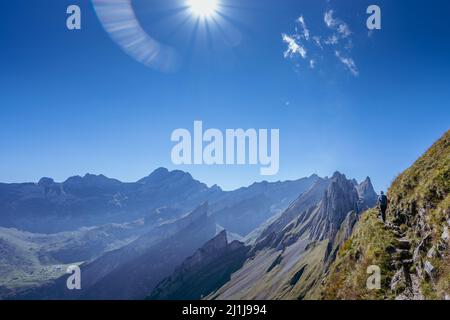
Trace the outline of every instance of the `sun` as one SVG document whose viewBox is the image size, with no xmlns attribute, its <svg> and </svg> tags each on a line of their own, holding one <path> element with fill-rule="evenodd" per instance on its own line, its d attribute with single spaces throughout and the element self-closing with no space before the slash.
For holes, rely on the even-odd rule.
<svg viewBox="0 0 450 320">
<path fill-rule="evenodd" d="M 200 18 L 206 18 L 210 17 L 216 13 L 218 9 L 218 0 L 187 0 L 187 3 L 192 13 L 193 14 Z"/>
</svg>

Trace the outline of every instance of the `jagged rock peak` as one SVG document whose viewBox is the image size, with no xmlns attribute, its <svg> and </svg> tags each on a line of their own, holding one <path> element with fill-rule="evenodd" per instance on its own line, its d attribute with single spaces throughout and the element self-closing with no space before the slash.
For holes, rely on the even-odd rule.
<svg viewBox="0 0 450 320">
<path fill-rule="evenodd" d="M 334 180 L 342 180 L 340 181 L 344 180 L 347 180 L 346 176 L 338 171 L 335 171 L 331 179 Z"/>
<path fill-rule="evenodd" d="M 226 230 L 224 229 L 219 233 L 212 239 L 207 242 L 201 249 L 204 253 L 211 252 L 222 249 L 226 247 L 228 243 Z"/>
<path fill-rule="evenodd" d="M 186 259 L 181 268 L 182 269 L 192 268 L 197 265 L 200 265 L 221 254 L 228 249 L 228 245 L 227 234 L 225 230 L 223 230 L 213 238 L 207 242 L 190 257 Z"/>
<path fill-rule="evenodd" d="M 356 190 L 357 190 L 360 201 L 360 210 L 363 211 L 369 208 L 371 208 L 375 206 L 377 199 L 377 195 L 374 189 L 370 178 L 368 176 L 363 182 L 356 186 Z"/>
<path fill-rule="evenodd" d="M 311 238 L 315 240 L 333 239 L 339 229 L 341 224 L 350 212 L 354 212 L 359 213 L 358 204 L 359 198 L 355 187 L 352 181 L 346 179 L 346 176 L 336 171 L 331 179 L 331 181 L 322 198 L 314 226 L 311 233 Z"/>
</svg>

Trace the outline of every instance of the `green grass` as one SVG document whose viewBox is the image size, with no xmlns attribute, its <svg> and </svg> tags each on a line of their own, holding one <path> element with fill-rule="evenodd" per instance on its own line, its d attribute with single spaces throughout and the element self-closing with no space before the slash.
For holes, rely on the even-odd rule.
<svg viewBox="0 0 450 320">
<path fill-rule="evenodd" d="M 430 221 L 432 225 L 437 231 L 441 231 L 442 224 L 445 220 L 446 216 L 445 210 L 448 210 L 450 203 L 449 195 L 450 191 L 450 130 L 409 168 L 397 177 L 390 187 L 388 194 L 390 201 L 389 212 L 392 214 L 400 214 L 406 217 L 406 223 L 410 226 L 414 225 L 417 214 L 421 208 L 425 208 L 429 211 Z"/>
<path fill-rule="evenodd" d="M 383 299 L 392 297 L 392 293 L 389 289 L 389 283 L 394 271 L 392 266 L 390 265 L 391 259 L 388 248 L 395 246 L 395 237 L 393 233 L 385 227 L 378 218 L 378 212 L 374 208 L 365 212 L 356 226 L 352 236 L 342 246 L 339 251 L 335 261 L 330 267 L 330 271 L 322 291 L 324 299 L 354 300 L 367 299 Z M 368 276 L 367 268 L 372 265 L 377 265 L 381 268 L 382 286 L 381 290 L 368 290 L 366 284 Z"/>
<path fill-rule="evenodd" d="M 422 280 L 421 288 L 425 298 L 430 299 L 442 298 L 443 294 L 450 292 L 450 249 L 440 257 L 433 259 L 425 258 L 426 252 L 430 247 L 439 243 L 443 228 L 450 215 L 450 131 L 447 131 L 433 146 L 410 167 L 397 177 L 388 191 L 389 204 L 388 215 L 388 220 L 399 225 L 401 231 L 405 232 L 412 245 L 417 245 L 427 232 L 431 232 L 432 240 L 421 254 L 423 260 L 428 259 L 437 270 L 437 275 L 433 282 L 425 276 Z M 362 215 L 350 239 L 345 242 L 339 251 L 336 261 L 331 265 L 329 274 L 326 279 L 322 294 L 324 299 L 393 299 L 397 293 L 390 291 L 389 284 L 395 270 L 390 264 L 390 256 L 388 250 L 391 246 L 395 247 L 395 236 L 377 218 L 376 209 L 371 209 Z M 371 291 L 366 289 L 366 267 L 373 264 L 380 266 L 382 274 L 382 290 Z"/>
<path fill-rule="evenodd" d="M 407 234 L 413 244 L 419 243 L 425 232 L 417 228 L 418 222 L 425 223 L 427 231 L 431 232 L 432 240 L 422 254 L 422 259 L 426 260 L 425 253 L 432 246 L 438 246 L 445 222 L 450 218 L 450 130 L 409 168 L 395 179 L 388 193 L 390 200 L 390 206 L 389 211 L 392 216 L 399 214 L 409 229 Z M 437 271 L 437 277 L 433 282 L 427 278 L 423 279 L 421 286 L 422 292 L 427 299 L 436 299 L 442 297 L 443 292 L 448 292 L 450 280 L 450 269 L 448 261 L 448 252 L 441 257 L 430 260 Z M 419 214 L 421 210 L 425 213 L 422 219 Z"/>
</svg>

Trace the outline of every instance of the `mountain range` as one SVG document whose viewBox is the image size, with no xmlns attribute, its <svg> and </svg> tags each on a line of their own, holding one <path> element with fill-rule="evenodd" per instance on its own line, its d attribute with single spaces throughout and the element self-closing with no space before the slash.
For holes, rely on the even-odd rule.
<svg viewBox="0 0 450 320">
<path fill-rule="evenodd" d="M 450 218 L 449 213 L 450 137 L 448 132 L 412 166 L 395 179 L 388 193 L 390 201 L 387 223 L 382 223 L 375 208 L 377 197 L 369 177 L 360 183 L 337 171 L 330 177 L 311 176 L 293 181 L 256 183 L 233 191 L 224 191 L 216 186 L 209 187 L 193 178 L 189 173 L 159 168 L 147 177 L 133 183 L 125 183 L 102 176 L 73 177 L 60 184 L 46 177 L 36 183 L 0 184 L 0 298 L 9 299 L 349 299 L 450 299 L 449 238 Z M 81 269 L 81 290 L 68 290 L 66 268 L 75 264 Z M 376 291 L 366 288 L 367 268 L 374 265 L 381 270 L 381 288 Z"/>
<path fill-rule="evenodd" d="M 232 191 L 224 191 L 216 186 L 209 187 L 193 178 L 189 173 L 158 168 L 151 175 L 134 183 L 125 183 L 99 175 L 89 175 L 73 177 L 60 184 L 48 178 L 42 178 L 38 183 L 0 184 L 0 249 L 3 254 L 0 260 L 0 291 L 11 293 L 39 285 L 63 275 L 67 265 L 90 262 L 111 251 L 127 246 L 146 234 L 162 236 L 160 230 L 183 218 L 184 215 L 206 201 L 210 204 L 208 211 L 215 221 L 215 229 L 220 230 L 226 228 L 228 237 L 234 239 L 241 239 L 269 218 L 283 210 L 300 193 L 306 190 L 318 179 L 317 175 L 292 181 L 270 183 L 266 182 L 257 183 Z"/>
<path fill-rule="evenodd" d="M 85 246 L 89 244 L 93 245 L 95 241 L 84 242 L 79 240 L 78 252 L 91 253 L 83 262 L 82 256 L 76 254 L 76 250 L 68 245 L 59 250 L 52 251 L 43 246 L 39 250 L 52 257 L 54 263 L 72 251 L 75 262 L 81 262 L 80 266 L 83 280 L 82 290 L 70 291 L 65 285 L 67 275 L 62 275 L 54 281 L 49 279 L 44 285 L 17 290 L 13 295 L 15 299 L 141 299 L 147 297 L 158 299 L 165 297 L 173 299 L 186 297 L 171 291 L 187 292 L 197 298 L 206 296 L 223 285 L 229 285 L 233 282 L 232 273 L 247 267 L 249 260 L 262 265 L 259 260 L 281 260 L 285 251 L 293 244 L 299 245 L 298 249 L 312 248 L 319 242 L 334 238 L 346 216 L 352 214 L 358 215 L 363 207 L 370 207 L 375 203 L 367 203 L 365 199 L 374 199 L 374 192 L 369 178 L 360 185 L 337 172 L 330 178 L 321 178 L 314 176 L 293 182 L 271 184 L 267 183 L 254 184 L 246 189 L 239 189 L 234 192 L 224 193 L 214 200 L 216 211 L 210 212 L 210 206 L 205 202 L 187 214 L 174 218 L 170 210 L 169 218 L 158 223 L 148 223 L 148 217 L 126 224 L 116 224 L 85 228 L 78 231 L 64 232 L 54 235 L 46 235 L 47 238 L 72 234 L 66 241 L 66 245 L 76 237 L 83 240 L 82 231 L 90 231 L 92 240 L 97 239 L 91 234 L 103 229 L 103 240 L 110 242 L 112 238 L 123 241 L 123 245 L 107 250 L 98 243 L 98 247 L 106 250 L 97 252 L 93 248 L 89 251 Z M 281 191 L 287 187 L 306 186 L 308 181 L 312 184 L 307 190 L 300 193 L 285 210 L 278 213 L 278 217 L 261 230 L 255 241 L 251 245 L 235 240 L 228 243 L 227 238 L 240 238 L 235 234 L 227 231 L 217 224 L 216 217 L 221 218 L 226 210 L 243 202 L 247 203 L 260 196 L 264 199 L 270 199 L 264 193 L 271 192 L 271 199 L 278 199 L 277 204 L 283 203 L 287 196 Z M 192 282 L 200 281 L 193 270 L 202 270 L 209 271 L 202 273 L 207 283 L 200 286 L 201 291 L 195 291 Z M 126 237 L 130 233 L 126 232 L 115 234 L 113 230 L 127 228 L 136 238 Z M 286 256 L 282 263 L 298 263 L 297 256 L 292 257 Z M 252 274 L 248 277 L 256 276 L 262 279 L 264 275 Z M 272 212 L 272 218 L 276 217 L 276 212 Z M 183 283 L 173 279 L 184 279 Z M 32 239 L 38 236 L 30 233 Z M 253 230 L 260 226 L 255 223 Z M 225 201 L 232 205 L 224 205 Z M 244 214 L 252 213 L 247 210 Z"/>
<path fill-rule="evenodd" d="M 109 223 L 122 223 L 145 217 L 146 224 L 156 224 L 168 219 L 176 218 L 206 201 L 210 202 L 211 213 L 215 215 L 218 222 L 229 231 L 244 236 L 275 213 L 284 209 L 293 199 L 306 190 L 318 179 L 317 175 L 292 181 L 270 183 L 265 181 L 232 191 L 224 191 L 217 185 L 210 187 L 196 180 L 188 173 L 179 170 L 171 171 L 160 167 L 148 176 L 133 183 L 125 183 L 100 175 L 87 174 L 83 176 L 73 176 L 60 184 L 49 178 L 43 178 L 37 183 L 18 183 L 8 184 L 0 183 L 0 226 L 38 233 L 53 233 L 76 230 L 81 227 L 96 226 Z"/>
</svg>

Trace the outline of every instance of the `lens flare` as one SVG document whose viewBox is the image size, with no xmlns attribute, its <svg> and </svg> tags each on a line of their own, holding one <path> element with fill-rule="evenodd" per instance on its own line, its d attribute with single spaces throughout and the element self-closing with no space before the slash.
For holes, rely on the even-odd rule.
<svg viewBox="0 0 450 320">
<path fill-rule="evenodd" d="M 180 58 L 177 52 L 173 48 L 158 41 L 151 36 L 143 29 L 136 16 L 130 0 L 93 0 L 95 11 L 103 27 L 114 41 L 129 55 L 139 62 L 158 71 L 171 73 L 178 69 Z"/>
<path fill-rule="evenodd" d="M 218 1 L 216 0 L 188 0 L 188 5 L 192 13 L 197 16 L 202 18 L 206 18 L 210 17 L 217 11 L 218 7 Z"/>
</svg>

